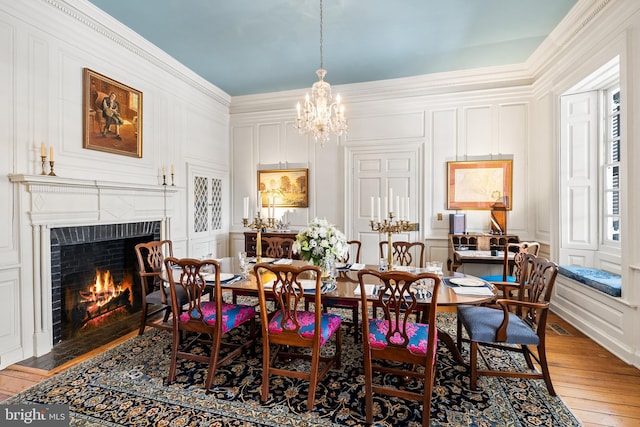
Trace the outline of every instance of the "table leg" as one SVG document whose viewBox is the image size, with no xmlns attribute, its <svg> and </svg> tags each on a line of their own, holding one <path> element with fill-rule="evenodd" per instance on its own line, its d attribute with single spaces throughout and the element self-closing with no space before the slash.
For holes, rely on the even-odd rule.
<svg viewBox="0 0 640 427">
<path fill-rule="evenodd" d="M 469 364 L 462 358 L 461 354 L 458 349 L 454 340 L 450 335 L 441 329 L 438 329 L 438 339 L 444 342 L 449 349 L 453 356 L 455 360 L 469 370 Z"/>
</svg>

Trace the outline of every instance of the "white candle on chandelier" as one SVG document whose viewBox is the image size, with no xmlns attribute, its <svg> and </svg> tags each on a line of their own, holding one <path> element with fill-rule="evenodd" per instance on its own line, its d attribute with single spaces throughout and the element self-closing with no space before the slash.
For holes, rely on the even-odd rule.
<svg viewBox="0 0 640 427">
<path fill-rule="evenodd" d="M 385 197 L 384 200 L 384 205 L 385 211 L 384 209 L 385 215 L 385 219 L 389 218 L 388 217 L 389 212 L 389 208 L 388 197 Z"/>
<path fill-rule="evenodd" d="M 297 118 L 300 119 L 301 117 L 301 106 L 299 102 L 298 102 L 296 106 L 297 110 Z"/>
<path fill-rule="evenodd" d="M 398 196 L 396 196 L 396 215 L 399 220 L 401 218 L 400 205 L 400 197 Z"/>
<path fill-rule="evenodd" d="M 389 195 L 388 212 L 391 213 L 393 212 L 393 189 L 391 188 L 389 188 Z"/>
<path fill-rule="evenodd" d="M 402 196 L 399 201 L 398 217 L 400 220 L 404 220 L 404 199 Z"/>
<path fill-rule="evenodd" d="M 381 220 L 381 200 L 379 196 L 377 199 L 377 220 L 380 224 Z"/>
<path fill-rule="evenodd" d="M 248 218 L 249 212 L 249 197 L 244 197 L 243 200 L 243 218 Z"/>
</svg>

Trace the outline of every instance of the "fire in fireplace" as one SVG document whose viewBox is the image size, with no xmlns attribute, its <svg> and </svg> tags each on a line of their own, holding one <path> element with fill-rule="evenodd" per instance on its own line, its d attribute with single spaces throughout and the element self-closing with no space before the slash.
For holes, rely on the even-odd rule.
<svg viewBox="0 0 640 427">
<path fill-rule="evenodd" d="M 73 329 L 78 331 L 89 330 L 98 327 L 104 322 L 110 321 L 109 317 L 119 317 L 133 312 L 134 303 L 133 284 L 133 278 L 127 272 L 119 283 L 115 283 L 110 270 L 102 271 L 97 269 L 93 281 L 84 288 L 77 290 L 65 288 L 66 319 L 73 325 Z"/>
</svg>

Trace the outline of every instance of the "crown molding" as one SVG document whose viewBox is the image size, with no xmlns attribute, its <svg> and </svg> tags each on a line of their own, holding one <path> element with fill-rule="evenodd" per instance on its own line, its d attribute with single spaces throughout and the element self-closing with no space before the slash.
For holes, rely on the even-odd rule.
<svg viewBox="0 0 640 427">
<path fill-rule="evenodd" d="M 182 81 L 197 90 L 209 96 L 219 103 L 228 108 L 231 100 L 228 94 L 191 70 L 171 56 L 129 28 L 88 1 L 82 0 L 39 0 L 88 28 L 89 31 L 96 33 L 106 38 L 110 41 L 136 55 L 165 72 Z"/>
</svg>

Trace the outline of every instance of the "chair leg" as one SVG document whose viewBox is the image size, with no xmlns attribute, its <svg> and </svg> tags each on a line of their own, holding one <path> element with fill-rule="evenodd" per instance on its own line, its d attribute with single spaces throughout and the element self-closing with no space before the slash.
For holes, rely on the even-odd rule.
<svg viewBox="0 0 640 427">
<path fill-rule="evenodd" d="M 543 340 L 537 348 L 538 350 L 538 355 L 541 367 L 542 372 L 549 394 L 556 397 L 556 393 L 553 387 L 550 376 L 546 356 L 546 352 L 544 342 Z"/>
<path fill-rule="evenodd" d="M 424 380 L 425 387 L 424 388 L 423 404 L 422 425 L 424 427 L 430 427 L 430 410 L 432 393 L 433 389 L 433 385 L 435 370 L 435 366 L 430 368 L 425 366 L 425 372 L 426 374 Z"/>
<path fill-rule="evenodd" d="M 177 356 L 180 340 L 181 335 L 179 330 L 175 326 L 172 330 L 172 341 L 171 358 L 171 362 L 169 374 L 168 379 L 168 384 L 172 383 L 175 379 L 177 364 Z"/>
<path fill-rule="evenodd" d="M 171 314 L 171 307 L 169 306 L 167 306 L 163 319 L 163 322 L 166 323 L 168 321 L 169 317 Z"/>
<path fill-rule="evenodd" d="M 364 356 L 364 365 L 365 387 L 365 410 L 366 424 L 370 426 L 373 422 L 373 403 L 372 370 L 372 366 L 371 357 L 366 348 L 365 350 L 367 352 Z"/>
<path fill-rule="evenodd" d="M 358 344 L 359 340 L 359 306 L 355 306 L 352 311 L 352 315 L 354 331 L 354 343 Z"/>
<path fill-rule="evenodd" d="M 521 348 L 522 348 L 522 352 L 526 362 L 529 369 L 535 369 L 535 367 L 532 360 L 530 349 L 526 345 L 522 345 Z"/>
<path fill-rule="evenodd" d="M 462 323 L 459 316 L 457 318 L 456 340 L 458 352 L 462 352 Z"/>
<path fill-rule="evenodd" d="M 477 384 L 477 369 L 478 343 L 471 340 L 470 345 L 469 355 L 470 359 L 470 390 L 476 390 Z"/>
<path fill-rule="evenodd" d="M 148 308 L 148 304 L 143 302 L 142 306 L 141 315 L 141 321 L 138 333 L 138 335 L 142 335 L 144 332 L 146 325 L 146 320 Z"/>
<path fill-rule="evenodd" d="M 308 391 L 307 408 L 309 410 L 313 410 L 315 401 L 315 397 L 318 380 L 318 376 L 320 357 L 319 352 L 314 352 L 312 356 L 310 372 L 309 385 Z M 337 330 L 337 334 L 339 334 L 341 330 Z M 336 341 L 336 347 L 338 344 Z"/>
<path fill-rule="evenodd" d="M 270 364 L 270 346 L 268 342 L 264 336 L 263 339 L 263 354 L 262 381 L 261 400 L 264 404 L 268 399 L 269 391 L 269 381 L 271 365 Z"/>
<path fill-rule="evenodd" d="M 205 390 L 211 388 L 217 367 L 218 358 L 220 347 L 221 337 L 215 333 L 212 339 L 211 354 L 209 360 L 209 365 L 205 382 Z"/>
</svg>

